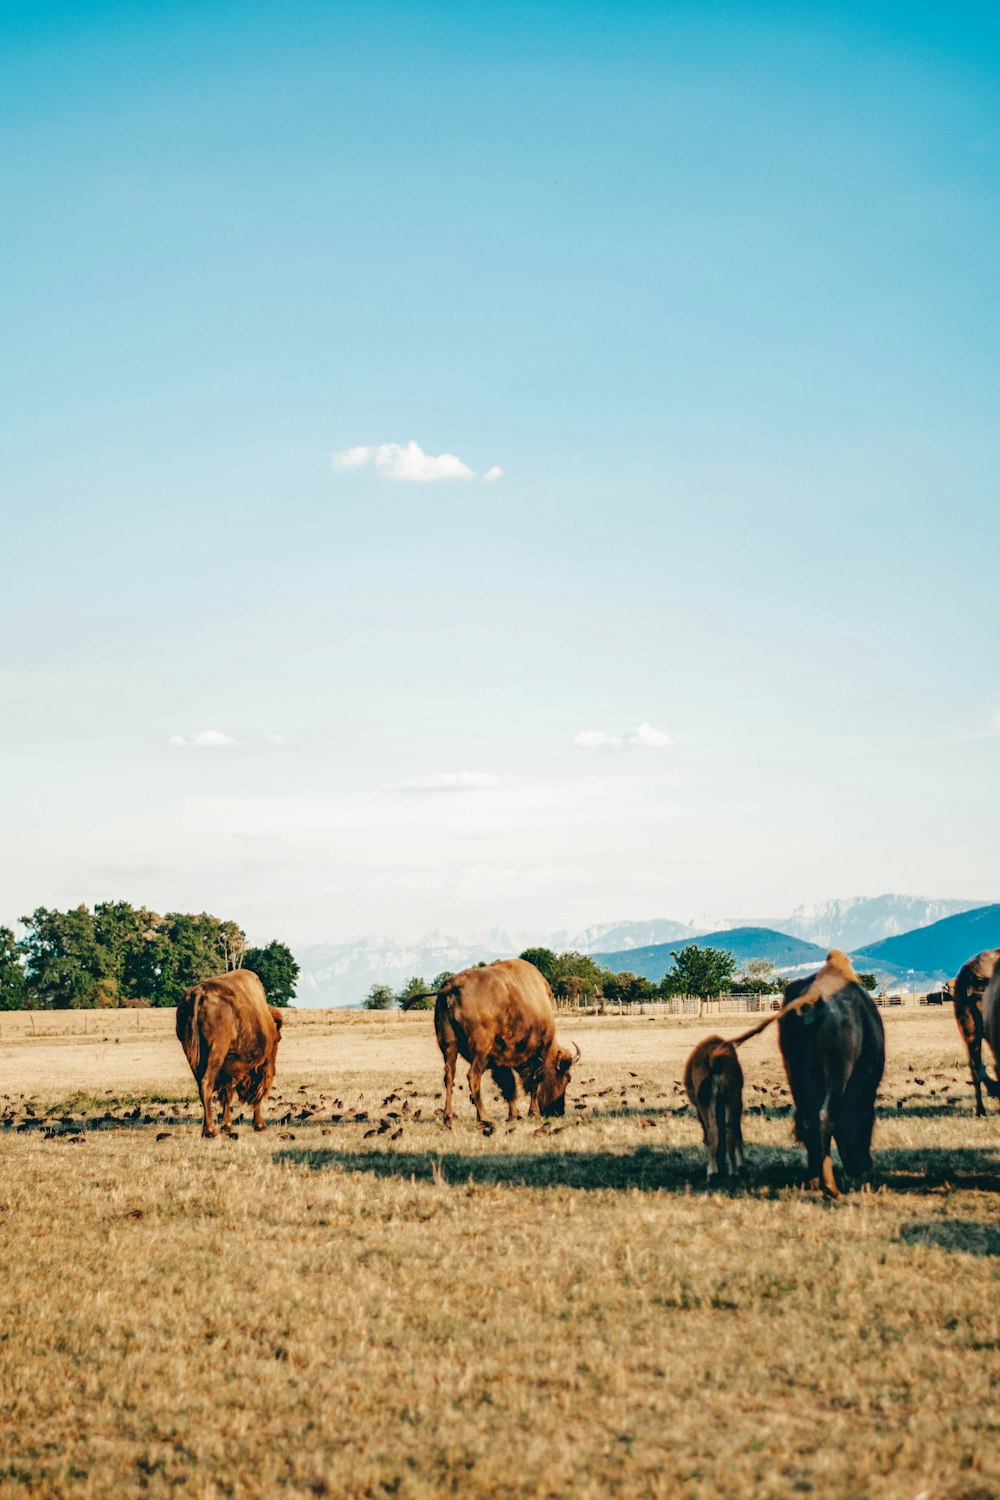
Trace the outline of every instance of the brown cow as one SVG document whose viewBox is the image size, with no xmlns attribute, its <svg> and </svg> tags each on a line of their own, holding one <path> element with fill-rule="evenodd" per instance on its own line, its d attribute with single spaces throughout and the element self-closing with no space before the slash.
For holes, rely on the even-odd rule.
<svg viewBox="0 0 1000 1500">
<path fill-rule="evenodd" d="M 231 1101 L 234 1090 L 242 1101 L 252 1105 L 254 1130 L 266 1129 L 260 1110 L 274 1080 L 277 1050 L 283 1018 L 280 1010 L 269 1007 L 263 987 L 257 975 L 247 970 L 238 970 L 202 982 L 187 991 L 177 1008 L 176 1031 L 198 1086 L 204 1114 L 202 1136 L 214 1137 L 217 1133 L 212 1116 L 212 1095 L 217 1091 L 223 1100 L 222 1128 L 227 1135 L 236 1135 L 231 1124 Z"/>
<path fill-rule="evenodd" d="M 734 1043 L 717 1036 L 710 1036 L 698 1044 L 687 1060 L 684 1076 L 684 1086 L 701 1122 L 708 1160 L 707 1171 L 708 1182 L 725 1171 L 727 1153 L 731 1173 L 738 1174 L 745 1165 L 741 1127 L 743 1075 Z"/>
<path fill-rule="evenodd" d="M 488 1069 L 507 1103 L 509 1120 L 520 1118 L 516 1100 L 518 1075 L 530 1097 L 529 1114 L 548 1116 L 565 1114 L 565 1091 L 579 1050 L 560 1047 L 555 1040 L 555 1015 L 550 986 L 536 967 L 523 959 L 509 959 L 455 973 L 436 994 L 435 1030 L 444 1061 L 445 1102 L 444 1121 L 450 1126 L 454 1117 L 452 1095 L 458 1054 L 469 1063 L 469 1090 L 479 1120 L 489 1131 L 493 1127 L 482 1103 L 480 1081 Z"/>
<path fill-rule="evenodd" d="M 955 978 L 946 982 L 943 989 L 953 1001 L 956 1022 L 965 1044 L 976 1102 L 976 1116 L 980 1117 L 986 1114 L 982 1096 L 982 1043 L 984 1031 L 983 1004 L 984 993 L 1000 962 L 1000 949 L 983 951 L 964 963 Z"/>
</svg>

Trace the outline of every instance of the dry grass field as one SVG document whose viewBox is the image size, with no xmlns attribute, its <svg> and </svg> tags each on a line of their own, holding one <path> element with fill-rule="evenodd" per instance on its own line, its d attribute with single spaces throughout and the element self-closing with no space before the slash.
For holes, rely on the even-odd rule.
<svg viewBox="0 0 1000 1500">
<path fill-rule="evenodd" d="M 438 1122 L 440 1070 L 430 1017 L 289 1014 L 266 1135 L 201 1141 L 191 1080 L 167 1012 L 0 1018 L 0 1496 L 537 1496 L 859 1496 L 973 1500 L 1000 1495 L 1000 1297 L 1000 1113 L 976 1122 L 952 1015 L 926 1011 L 887 1018 L 889 1063 L 875 1139 L 878 1183 L 831 1205 L 803 1192 L 773 1033 L 746 1046 L 748 1186 L 707 1192 L 699 1128 L 678 1090 L 684 1056 L 706 1030 L 736 1031 L 741 1023 L 598 1019 L 561 1028 L 583 1046 L 565 1121 L 507 1125 L 490 1085 L 495 1134 L 479 1134 L 464 1090 L 453 1132 Z"/>
</svg>

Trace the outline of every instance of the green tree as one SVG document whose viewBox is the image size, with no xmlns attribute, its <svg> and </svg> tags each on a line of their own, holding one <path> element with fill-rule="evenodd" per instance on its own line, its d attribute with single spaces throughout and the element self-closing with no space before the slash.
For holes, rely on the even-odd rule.
<svg viewBox="0 0 1000 1500">
<path fill-rule="evenodd" d="M 220 973 L 222 952 L 221 923 L 208 913 L 191 914 L 173 912 L 166 914 L 157 928 L 151 956 L 150 998 L 155 1006 L 175 1006 L 182 994 L 193 985 Z"/>
<path fill-rule="evenodd" d="M 859 973 L 857 977 L 864 989 L 870 993 L 874 993 L 878 988 L 878 979 L 876 974 L 867 972 L 865 973 Z"/>
<path fill-rule="evenodd" d="M 519 955 L 521 959 L 533 964 L 551 984 L 556 974 L 558 960 L 554 951 L 545 947 L 532 947 L 527 949 Z"/>
<path fill-rule="evenodd" d="M 96 940 L 107 956 L 108 970 L 106 978 L 114 980 L 116 993 L 120 998 L 146 997 L 155 976 L 150 961 L 160 917 L 145 907 L 135 908 L 126 901 L 97 903 L 94 909 L 94 928 Z"/>
<path fill-rule="evenodd" d="M 412 976 L 400 990 L 394 996 L 395 1003 L 401 1007 L 414 996 L 410 1009 L 429 1009 L 434 1007 L 434 997 L 427 994 L 428 987 L 425 980 L 418 976 Z"/>
<path fill-rule="evenodd" d="M 781 986 L 774 963 L 765 958 L 752 958 L 743 963 L 732 985 L 732 993 L 754 995 L 775 994 L 780 992 Z"/>
<path fill-rule="evenodd" d="M 548 978 L 556 999 L 568 1004 L 586 1003 L 603 993 L 603 985 L 609 971 L 597 963 L 588 955 L 573 951 L 569 951 L 557 955 L 553 973 Z"/>
<path fill-rule="evenodd" d="M 363 1001 L 363 1005 L 365 1009 L 374 1011 L 379 1010 L 386 1010 L 394 1007 L 396 1003 L 396 997 L 390 986 L 375 983 L 371 986 Z"/>
<path fill-rule="evenodd" d="M 666 993 L 698 997 L 699 1002 L 719 996 L 731 987 L 736 969 L 736 959 L 732 952 L 709 947 L 701 948 L 693 943 L 678 951 L 670 950 L 675 965 L 664 978 Z"/>
<path fill-rule="evenodd" d="M 436 992 L 443 988 L 454 976 L 452 971 L 441 971 L 431 982 L 430 988 Z"/>
<path fill-rule="evenodd" d="M 13 931 L 6 927 L 0 927 L 0 1010 L 18 1010 L 26 1007 L 28 1003 L 28 992 L 26 978 L 19 948 Z"/>
<path fill-rule="evenodd" d="M 96 993 L 102 981 L 114 978 L 112 956 L 98 943 L 93 916 L 84 904 L 62 913 L 41 907 L 21 919 L 26 928 L 26 935 L 21 945 L 26 961 L 26 978 L 31 997 L 40 1007 L 56 1009 L 86 1008 L 98 1003 Z"/>
<path fill-rule="evenodd" d="M 295 996 L 295 986 L 300 973 L 300 968 L 289 947 L 274 939 L 264 947 L 246 948 L 241 966 L 253 972 L 260 978 L 270 1005 L 281 1008 L 289 1005 Z"/>
</svg>

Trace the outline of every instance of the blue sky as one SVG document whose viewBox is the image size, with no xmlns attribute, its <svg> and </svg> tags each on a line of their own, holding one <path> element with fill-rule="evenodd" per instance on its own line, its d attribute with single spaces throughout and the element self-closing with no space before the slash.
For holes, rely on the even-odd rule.
<svg viewBox="0 0 1000 1500">
<path fill-rule="evenodd" d="M 238 916 L 255 937 L 336 938 L 353 932 L 575 927 L 616 917 L 785 912 L 800 901 L 885 890 L 997 899 L 1000 671 L 996 604 L 1000 203 L 1000 14 L 985 6 L 668 5 L 13 5 L 3 7 L 0 170 L 8 212 L 0 254 L 4 322 L 0 734 L 7 854 L 0 872 L 0 922 L 36 906 L 117 897 Z M 478 477 L 414 481 L 330 463 L 335 452 L 414 442 L 431 458 L 450 453 Z M 640 724 L 661 732 L 657 743 L 628 743 Z"/>
</svg>

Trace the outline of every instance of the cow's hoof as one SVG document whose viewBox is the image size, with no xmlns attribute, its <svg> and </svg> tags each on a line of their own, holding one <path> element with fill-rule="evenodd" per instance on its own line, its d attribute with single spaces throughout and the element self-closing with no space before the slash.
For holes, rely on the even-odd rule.
<svg viewBox="0 0 1000 1500">
<path fill-rule="evenodd" d="M 253 1127 L 254 1131 L 259 1133 L 264 1131 L 268 1128 L 265 1122 L 258 1123 L 254 1121 Z"/>
<path fill-rule="evenodd" d="M 482 1134 L 485 1136 L 491 1136 L 494 1132 L 495 1127 L 492 1121 L 481 1122 L 482 1130 Z"/>
<path fill-rule="evenodd" d="M 805 1181 L 803 1185 L 803 1190 L 807 1192 L 817 1192 L 821 1191 L 821 1183 L 819 1177 L 813 1177 Z"/>
<path fill-rule="evenodd" d="M 217 1130 L 203 1128 L 202 1135 L 202 1139 L 212 1139 L 216 1138 L 218 1134 Z"/>
<path fill-rule="evenodd" d="M 226 1128 L 225 1133 L 228 1138 L 234 1140 L 238 1139 L 238 1132 L 232 1128 Z"/>
</svg>

